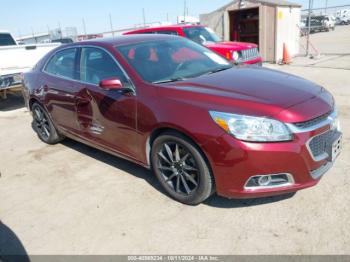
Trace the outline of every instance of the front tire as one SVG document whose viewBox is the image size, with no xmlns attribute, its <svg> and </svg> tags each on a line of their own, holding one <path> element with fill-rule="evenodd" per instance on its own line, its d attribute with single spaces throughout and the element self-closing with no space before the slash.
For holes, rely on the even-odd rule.
<svg viewBox="0 0 350 262">
<path fill-rule="evenodd" d="M 38 136 L 44 143 L 51 144 L 51 145 L 56 144 L 64 139 L 64 137 L 58 133 L 58 132 L 48 114 L 44 108 L 39 104 L 38 103 L 34 103 L 32 107 L 33 123 L 33 127 L 36 132 Z"/>
<path fill-rule="evenodd" d="M 214 182 L 209 167 L 200 151 L 195 144 L 185 137 L 174 132 L 169 132 L 163 134 L 156 139 L 153 144 L 151 154 L 152 167 L 154 172 L 165 191 L 174 199 L 182 203 L 190 205 L 196 205 L 206 200 L 214 191 Z"/>
</svg>

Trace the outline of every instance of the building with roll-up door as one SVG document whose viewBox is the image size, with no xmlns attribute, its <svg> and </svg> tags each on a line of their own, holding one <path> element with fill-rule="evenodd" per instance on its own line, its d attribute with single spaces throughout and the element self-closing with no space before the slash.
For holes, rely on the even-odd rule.
<svg viewBox="0 0 350 262">
<path fill-rule="evenodd" d="M 211 28 L 226 41 L 230 41 L 251 42 L 259 45 L 260 52 L 265 62 L 278 62 L 282 60 L 283 56 L 283 46 L 285 45 L 290 55 L 295 57 L 299 52 L 300 29 L 299 27 L 301 12 L 301 5 L 291 2 L 283 0 L 236 0 L 210 13 L 200 15 L 201 24 L 205 25 Z"/>
</svg>

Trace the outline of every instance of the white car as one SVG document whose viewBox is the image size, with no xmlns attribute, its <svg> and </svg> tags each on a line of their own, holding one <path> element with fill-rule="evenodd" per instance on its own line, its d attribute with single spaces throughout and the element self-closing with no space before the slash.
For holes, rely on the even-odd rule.
<svg viewBox="0 0 350 262">
<path fill-rule="evenodd" d="M 21 74 L 28 71 L 45 55 L 50 51 L 59 46 L 61 44 L 55 43 L 32 45 L 19 45 L 10 33 L 6 31 L 0 31 L 0 91 L 5 98 L 6 96 L 6 90 L 11 89 L 17 88 L 21 83 Z"/>
</svg>

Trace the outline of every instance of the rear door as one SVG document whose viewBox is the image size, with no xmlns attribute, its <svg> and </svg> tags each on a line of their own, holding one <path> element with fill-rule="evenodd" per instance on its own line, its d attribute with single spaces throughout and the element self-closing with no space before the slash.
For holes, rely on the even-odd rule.
<svg viewBox="0 0 350 262">
<path fill-rule="evenodd" d="M 95 47 L 83 47 L 81 51 L 80 68 L 80 91 L 77 95 L 76 99 L 81 101 L 77 106 L 77 117 L 81 134 L 88 139 L 98 143 L 103 146 L 129 156 L 135 156 L 138 149 L 136 145 L 136 104 L 137 102 L 135 93 L 130 92 L 126 94 L 116 90 L 104 90 L 98 84 L 103 80 L 115 77 L 120 79 L 124 87 L 134 88 L 132 84 L 122 69 L 110 53 L 103 49 Z"/>
<path fill-rule="evenodd" d="M 75 132 L 79 129 L 76 120 L 76 112 L 75 108 L 76 102 L 75 98 L 78 91 L 76 83 L 77 77 L 77 66 L 78 48 L 69 48 L 57 52 L 52 56 L 44 68 L 42 76 L 40 80 L 41 88 L 45 96 L 45 103 L 50 114 L 55 124 L 66 131 Z"/>
</svg>

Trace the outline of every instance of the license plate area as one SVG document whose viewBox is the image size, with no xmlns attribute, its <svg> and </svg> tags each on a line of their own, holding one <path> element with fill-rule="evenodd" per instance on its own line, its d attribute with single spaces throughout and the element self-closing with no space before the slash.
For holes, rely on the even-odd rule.
<svg viewBox="0 0 350 262">
<path fill-rule="evenodd" d="M 336 159 L 340 154 L 342 150 L 342 134 L 339 132 L 337 132 L 334 136 L 332 141 L 333 141 L 330 146 L 328 151 L 329 157 L 329 161 L 334 162 Z"/>
</svg>

